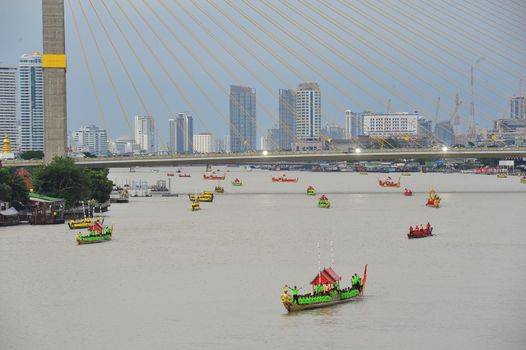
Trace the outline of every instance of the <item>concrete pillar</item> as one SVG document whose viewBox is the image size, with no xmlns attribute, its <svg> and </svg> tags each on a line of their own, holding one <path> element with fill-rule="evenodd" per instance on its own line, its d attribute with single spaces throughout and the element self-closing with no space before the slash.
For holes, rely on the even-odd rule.
<svg viewBox="0 0 526 350">
<path fill-rule="evenodd" d="M 45 156 L 44 160 L 47 164 L 56 156 L 66 156 L 67 134 L 66 78 L 65 34 L 64 23 L 64 0 L 42 0 L 43 26 L 43 50 L 42 63 L 44 75 L 44 105 L 45 127 Z"/>
</svg>

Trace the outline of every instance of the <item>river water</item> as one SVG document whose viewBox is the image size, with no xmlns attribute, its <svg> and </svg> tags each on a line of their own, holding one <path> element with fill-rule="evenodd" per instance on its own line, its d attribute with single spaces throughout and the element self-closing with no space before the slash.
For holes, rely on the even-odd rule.
<svg viewBox="0 0 526 350">
<path fill-rule="evenodd" d="M 217 196 L 213 203 L 204 203 L 200 212 L 191 212 L 187 197 L 132 198 L 129 204 L 113 204 L 105 216 L 105 222 L 116 225 L 113 241 L 100 244 L 76 246 L 73 233 L 65 225 L 0 227 L 0 349 L 346 349 L 525 349 L 526 342 L 526 187 L 516 176 L 498 180 L 495 176 L 451 174 L 416 174 L 402 178 L 402 189 L 378 188 L 376 174 L 291 172 L 286 175 L 300 178 L 298 183 L 272 183 L 269 178 L 278 172 L 224 168 L 230 170 L 222 183 L 227 193 Z M 364 299 L 328 308 L 288 314 L 278 298 L 284 283 L 301 286 L 305 292 L 318 269 L 317 243 L 320 243 L 321 267 L 332 265 L 348 285 L 352 273 L 362 273 L 365 262 L 370 265 Z M 186 193 L 212 189 L 218 182 L 202 180 L 202 168 L 191 168 L 192 178 L 171 177 L 173 192 Z M 134 174 L 118 168 L 111 171 L 109 177 L 122 184 L 126 181 L 167 179 L 165 169 L 139 168 Z M 430 221 L 437 236 L 409 241 L 405 236 L 408 226 Z M 332 205 L 331 209 L 318 209 L 316 198 L 305 196 L 306 187 L 313 184 L 319 192 L 327 193 Z M 425 208 L 426 192 L 433 186 L 443 198 L 441 209 Z M 229 182 L 237 176 L 245 183 L 242 187 L 232 187 Z M 401 195 L 403 187 L 414 189 L 413 198 Z"/>
</svg>

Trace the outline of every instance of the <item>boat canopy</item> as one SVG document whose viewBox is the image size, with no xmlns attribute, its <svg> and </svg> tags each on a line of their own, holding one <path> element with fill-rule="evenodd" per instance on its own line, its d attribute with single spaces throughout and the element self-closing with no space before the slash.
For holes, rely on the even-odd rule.
<svg viewBox="0 0 526 350">
<path fill-rule="evenodd" d="M 325 268 L 317 274 L 314 278 L 310 283 L 311 285 L 332 284 L 342 279 L 341 278 L 331 267 L 329 268 Z"/>
</svg>

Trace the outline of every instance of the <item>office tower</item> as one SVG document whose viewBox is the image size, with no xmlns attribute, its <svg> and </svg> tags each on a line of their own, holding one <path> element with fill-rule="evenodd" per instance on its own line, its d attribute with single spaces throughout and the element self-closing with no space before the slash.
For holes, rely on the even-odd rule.
<svg viewBox="0 0 526 350">
<path fill-rule="evenodd" d="M 510 118 L 513 119 L 526 119 L 526 115 L 525 102 L 526 97 L 524 96 L 518 96 L 510 99 Z"/>
<path fill-rule="evenodd" d="M 176 118 L 176 152 L 181 154 L 193 152 L 193 117 L 186 112 L 180 112 Z"/>
<path fill-rule="evenodd" d="M 135 116 L 135 142 L 138 146 L 140 151 L 147 153 L 153 153 L 156 151 L 155 130 L 155 122 L 152 116 Z"/>
<path fill-rule="evenodd" d="M 349 140 L 364 135 L 364 113 L 354 113 L 350 110 L 345 110 L 345 122 L 346 120 L 345 129 L 345 137 Z"/>
<path fill-rule="evenodd" d="M 19 63 L 19 84 L 20 148 L 21 151 L 37 150 L 44 152 L 44 135 L 45 131 L 44 110 L 43 76 L 41 55 L 37 52 L 32 55 L 22 54 Z"/>
<path fill-rule="evenodd" d="M 208 153 L 215 152 L 215 143 L 213 135 L 210 133 L 198 133 L 200 134 L 193 135 L 193 142 L 194 152 L 197 153 Z"/>
<path fill-rule="evenodd" d="M 250 87 L 230 85 L 230 152 L 236 152 L 255 151 L 257 146 L 256 145 L 256 90 Z"/>
<path fill-rule="evenodd" d="M 77 152 L 88 152 L 95 155 L 100 156 L 106 156 L 108 153 L 108 144 L 107 133 L 105 129 L 101 129 L 94 125 L 90 125 L 83 127 L 79 128 L 73 135 L 73 145 Z"/>
<path fill-rule="evenodd" d="M 435 124 L 434 133 L 437 140 L 437 141 L 442 142 L 446 145 L 450 146 L 454 144 L 455 140 L 455 138 L 453 126 L 450 121 L 443 121 Z"/>
<path fill-rule="evenodd" d="M 176 152 L 176 148 L 177 128 L 176 119 L 172 118 L 168 120 L 169 128 L 169 138 L 168 153 L 171 154 L 175 154 Z"/>
<path fill-rule="evenodd" d="M 296 92 L 296 137 L 298 141 L 305 142 L 314 142 L 319 141 L 320 137 L 321 119 L 321 98 L 319 84 L 312 82 L 306 82 L 298 85 Z"/>
<path fill-rule="evenodd" d="M 11 142 L 11 147 L 14 152 L 18 154 L 19 147 L 18 140 L 19 136 L 18 132 L 17 109 L 17 66 L 0 65 L 0 139 L 3 139 L 6 134 Z"/>
<path fill-rule="evenodd" d="M 295 91 L 291 89 L 279 89 L 279 150 L 292 150 L 295 142 L 295 134 L 296 112 Z"/>
</svg>

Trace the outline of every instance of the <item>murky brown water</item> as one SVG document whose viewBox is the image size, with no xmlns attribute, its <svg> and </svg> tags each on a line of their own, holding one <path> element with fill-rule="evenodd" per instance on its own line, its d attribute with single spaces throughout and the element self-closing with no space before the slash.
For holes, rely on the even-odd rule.
<svg viewBox="0 0 526 350">
<path fill-rule="evenodd" d="M 301 178 L 298 184 L 270 183 L 271 172 L 234 172 L 232 168 L 226 179 L 240 177 L 245 186 L 236 188 L 223 181 L 227 193 L 218 196 L 212 204 L 203 203 L 201 212 L 190 212 L 188 198 L 133 198 L 129 204 L 113 205 L 105 220 L 116 225 L 114 240 L 103 244 L 76 246 L 73 233 L 65 225 L 0 227 L 0 349 L 308 349 L 317 348 L 340 349 L 358 348 L 367 349 L 522 349 L 526 343 L 526 186 L 515 177 L 501 179 L 491 176 L 425 174 L 402 178 L 402 187 L 409 187 L 418 192 L 412 197 L 403 196 L 400 189 L 382 189 L 377 186 L 375 173 L 365 176 L 348 173 L 288 173 Z M 340 306 L 288 315 L 278 299 L 284 283 L 302 285 L 304 290 L 318 268 L 316 244 L 320 241 L 322 265 L 330 265 L 330 240 L 335 250 L 335 270 L 344 276 L 346 285 L 354 272 L 362 273 L 364 263 L 370 264 L 365 299 Z M 173 191 L 194 192 L 213 188 L 218 181 L 202 181 L 201 172 L 195 169 L 192 178 L 172 178 Z M 142 167 L 135 173 L 119 170 L 111 171 L 111 177 L 119 182 L 132 178 L 152 181 L 165 178 L 166 168 L 157 173 Z M 435 228 L 436 237 L 409 241 L 403 235 L 410 224 L 425 223 L 429 220 Z M 316 199 L 303 194 L 309 184 L 329 194 L 333 207 L 327 210 L 317 208 Z M 443 197 L 443 208 L 433 209 L 424 206 L 426 191 L 433 185 Z"/>
</svg>

